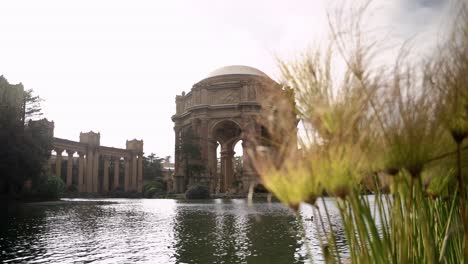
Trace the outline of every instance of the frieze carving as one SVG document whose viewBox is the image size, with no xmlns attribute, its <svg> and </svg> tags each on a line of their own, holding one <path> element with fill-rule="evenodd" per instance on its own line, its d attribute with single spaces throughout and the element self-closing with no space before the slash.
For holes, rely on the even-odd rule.
<svg viewBox="0 0 468 264">
<path fill-rule="evenodd" d="M 231 90 L 224 89 L 220 90 L 213 90 L 209 93 L 211 93 L 210 97 L 212 98 L 212 103 L 215 104 L 231 104 L 238 103 L 240 100 L 240 91 L 239 89 Z"/>
<path fill-rule="evenodd" d="M 248 96 L 247 97 L 249 101 L 254 101 L 257 97 L 257 90 L 255 85 L 251 84 L 248 86 L 247 87 L 247 92 Z"/>
</svg>

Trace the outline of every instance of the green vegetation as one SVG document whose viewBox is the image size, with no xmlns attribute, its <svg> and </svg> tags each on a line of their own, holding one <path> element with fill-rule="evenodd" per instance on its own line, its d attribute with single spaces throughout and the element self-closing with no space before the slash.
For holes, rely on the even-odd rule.
<svg viewBox="0 0 468 264">
<path fill-rule="evenodd" d="M 209 189 L 205 186 L 201 185 L 194 185 L 189 187 L 185 194 L 185 198 L 188 199 L 209 199 L 210 197 Z"/>
<path fill-rule="evenodd" d="M 163 175 L 163 166 L 162 162 L 165 160 L 162 158 L 157 157 L 154 153 L 152 153 L 148 156 L 144 156 L 143 163 L 143 177 L 145 181 L 151 181 L 157 179 L 162 179 Z"/>
<path fill-rule="evenodd" d="M 297 100 L 296 111 L 306 131 L 298 151 L 293 144 L 281 144 L 281 140 L 272 140 L 277 144 L 275 154 L 254 153 L 255 165 L 261 175 L 264 186 L 295 211 L 300 221 L 299 205 L 304 202 L 313 205 L 317 228 L 326 237 L 321 240 L 323 256 L 328 263 L 468 263 L 468 212 L 467 208 L 468 138 L 468 7 L 459 2 L 451 35 L 437 53 L 418 62 L 415 58 L 417 54 L 407 47 L 402 48 L 398 57 L 393 63 L 378 64 L 378 55 L 385 52 L 372 40 L 366 39 L 362 29 L 365 7 L 349 18 L 337 17 L 338 24 L 330 20 L 333 39 L 326 49 L 318 48 L 295 61 L 281 61 L 280 65 L 284 82 L 293 89 Z M 351 255 L 347 257 L 340 255 L 327 207 L 321 198 L 325 193 L 335 197 L 336 205 L 340 213 Z M 290 109 L 282 109 L 284 122 L 265 123 L 272 136 L 283 135 L 290 129 Z M 375 191 L 375 201 L 371 203 L 368 196 L 361 195 L 363 188 Z M 344 68 L 342 75 L 332 70 Z M 390 192 L 382 192 L 386 187 Z"/>
<path fill-rule="evenodd" d="M 149 182 L 144 185 L 143 192 L 143 197 L 148 198 L 152 198 L 159 197 L 166 194 L 167 190 L 167 186 L 165 181 L 162 178 Z"/>
<path fill-rule="evenodd" d="M 14 85 L 9 84 L 3 76 L 0 76 L 0 161 L 0 195 L 15 199 L 23 196 L 28 196 L 32 193 L 42 193 L 36 189 L 45 184 L 49 180 L 44 175 L 44 168 L 46 163 L 50 156 L 52 140 L 52 136 L 50 128 L 50 123 L 45 120 L 33 121 L 32 119 L 39 116 L 41 111 L 40 104 L 40 97 L 34 96 L 32 90 L 24 91 L 22 84 Z M 52 192 L 50 196 L 55 196 L 56 192 Z"/>
<path fill-rule="evenodd" d="M 164 178 L 163 171 L 163 164 L 164 158 L 157 157 L 153 152 L 149 156 L 145 156 L 143 162 L 143 175 L 145 183 L 143 190 L 143 197 L 148 198 L 155 198 L 165 196 L 167 193 L 167 185 Z"/>
<path fill-rule="evenodd" d="M 39 198 L 50 200 L 55 200 L 61 198 L 65 190 L 65 185 L 63 181 L 60 177 L 54 175 L 50 175 L 44 178 L 44 179 L 39 186 L 39 192 L 38 194 Z"/>
</svg>

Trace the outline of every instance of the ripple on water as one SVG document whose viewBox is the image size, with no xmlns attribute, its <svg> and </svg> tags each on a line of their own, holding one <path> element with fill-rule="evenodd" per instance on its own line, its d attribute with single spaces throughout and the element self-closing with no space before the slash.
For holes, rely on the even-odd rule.
<svg viewBox="0 0 468 264">
<path fill-rule="evenodd" d="M 4 262 L 59 263 L 82 262 L 113 263 L 280 263 L 304 263 L 306 252 L 297 220 L 289 209 L 278 203 L 257 202 L 250 208 L 244 199 L 225 200 L 219 199 L 205 201 L 187 202 L 172 200 L 144 199 L 69 199 L 66 203 L 21 205 L 1 220 L 0 232 L 0 259 Z M 316 262 L 321 262 L 319 236 L 314 221 L 305 221 L 305 231 Z M 343 235 L 338 212 L 331 209 L 332 222 L 337 236 Z M 313 214 L 311 207 L 302 207 L 301 212 L 304 218 L 310 218 Z M 343 254 L 347 254 L 344 238 L 338 242 Z"/>
</svg>

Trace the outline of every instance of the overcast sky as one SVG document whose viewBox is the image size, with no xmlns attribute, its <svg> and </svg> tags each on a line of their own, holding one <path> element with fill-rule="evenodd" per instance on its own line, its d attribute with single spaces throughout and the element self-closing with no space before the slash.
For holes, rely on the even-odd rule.
<svg viewBox="0 0 468 264">
<path fill-rule="evenodd" d="M 183 91 L 188 92 L 193 84 L 204 78 L 208 73 L 222 66 L 236 64 L 248 65 L 262 70 L 274 79 L 279 79 L 274 56 L 279 56 L 286 59 L 297 54 L 313 43 L 320 43 L 327 31 L 325 16 L 330 0 L 304 0 L 266 1 L 244 0 L 150 1 L 82 0 L 78 1 L 50 0 L 37 1 L 3 0 L 0 6 L 0 75 L 4 75 L 10 83 L 22 82 L 27 89 L 31 88 L 45 100 L 43 104 L 45 117 L 55 122 L 55 136 L 78 141 L 80 131 L 100 131 L 102 145 L 124 148 L 126 139 L 144 139 L 145 154 L 153 152 L 160 156 L 173 155 L 174 149 L 173 123 L 170 118 L 175 112 L 175 96 Z M 391 37 L 400 40 L 418 35 L 421 45 L 436 40 L 447 4 L 444 0 L 376 0 L 373 4 L 373 23 L 383 26 L 381 30 L 391 33 Z"/>
</svg>

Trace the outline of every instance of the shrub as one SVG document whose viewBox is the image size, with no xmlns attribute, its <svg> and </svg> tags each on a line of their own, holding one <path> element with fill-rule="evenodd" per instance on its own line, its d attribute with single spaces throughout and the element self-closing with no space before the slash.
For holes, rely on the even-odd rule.
<svg viewBox="0 0 468 264">
<path fill-rule="evenodd" d="M 41 198 L 48 199 L 61 199 L 59 198 L 63 195 L 65 188 L 65 186 L 63 181 L 60 177 L 53 175 L 49 175 L 40 183 L 38 193 Z"/>
<path fill-rule="evenodd" d="M 151 198 L 155 196 L 157 194 L 162 194 L 166 192 L 166 185 L 164 181 L 162 180 L 154 180 L 156 181 L 152 181 L 144 185 L 143 192 L 143 196 L 146 198 Z"/>
<path fill-rule="evenodd" d="M 145 189 L 144 196 L 146 198 L 152 198 L 158 193 L 158 189 L 154 187 L 152 187 L 150 188 L 146 190 Z"/>
<path fill-rule="evenodd" d="M 189 187 L 185 194 L 185 198 L 188 199 L 208 199 L 210 198 L 210 194 L 208 188 L 205 186 L 199 185 L 195 185 Z"/>
</svg>

